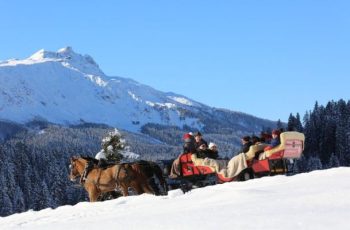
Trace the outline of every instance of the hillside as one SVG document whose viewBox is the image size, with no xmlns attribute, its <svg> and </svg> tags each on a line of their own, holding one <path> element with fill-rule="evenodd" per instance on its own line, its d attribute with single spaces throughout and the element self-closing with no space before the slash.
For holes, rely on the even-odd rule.
<svg viewBox="0 0 350 230">
<path fill-rule="evenodd" d="M 178 190 L 171 191 L 168 196 L 160 197 L 149 195 L 144 195 L 119 198 L 115 200 L 99 203 L 91 203 L 83 202 L 73 206 L 65 206 L 54 209 L 46 209 L 37 212 L 33 211 L 0 218 L 1 229 L 94 229 L 101 228 L 132 229 L 227 229 L 303 229 L 346 229 L 348 214 L 350 210 L 350 182 L 346 178 L 350 177 L 350 168 L 336 168 L 327 170 L 299 174 L 291 177 L 284 176 L 266 177 L 245 182 L 234 182 L 197 189 L 185 194 Z"/>
</svg>

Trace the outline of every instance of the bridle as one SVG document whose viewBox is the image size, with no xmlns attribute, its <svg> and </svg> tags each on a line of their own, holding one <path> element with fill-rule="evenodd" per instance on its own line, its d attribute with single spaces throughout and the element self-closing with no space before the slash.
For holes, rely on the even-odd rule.
<svg viewBox="0 0 350 230">
<path fill-rule="evenodd" d="M 70 172 L 70 176 L 69 176 L 71 181 L 74 182 L 76 182 L 79 177 L 81 177 L 81 175 L 76 168 L 76 162 L 74 162 L 78 159 L 74 158 L 71 158 L 71 162 L 69 166 Z"/>
</svg>

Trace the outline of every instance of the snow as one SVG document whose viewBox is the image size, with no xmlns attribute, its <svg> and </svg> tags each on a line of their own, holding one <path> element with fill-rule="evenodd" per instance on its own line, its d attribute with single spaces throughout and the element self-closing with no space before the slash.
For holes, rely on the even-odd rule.
<svg viewBox="0 0 350 230">
<path fill-rule="evenodd" d="M 142 102 L 142 99 L 141 98 L 137 96 L 133 93 L 130 91 L 128 91 L 128 93 L 135 101 L 139 101 Z"/>
<path fill-rule="evenodd" d="M 185 98 L 181 97 L 170 97 L 169 95 L 169 98 L 177 102 L 185 105 L 192 106 L 193 104 L 191 101 Z"/>
<path fill-rule="evenodd" d="M 110 201 L 95 203 L 82 202 L 74 206 L 63 206 L 54 210 L 47 209 L 36 212 L 31 211 L 6 217 L 0 219 L 0 225 L 2 229 L 99 229 L 107 228 L 122 229 L 260 229 L 283 229 L 287 230 L 304 229 L 346 229 L 348 225 L 348 219 L 350 211 L 350 168 L 343 167 L 291 176 L 282 176 L 266 177 L 245 182 L 233 182 L 196 189 L 184 194 L 179 190 L 170 191 L 167 196 L 155 196 L 146 194 L 138 196 L 123 197 Z"/>
<path fill-rule="evenodd" d="M 149 101 L 146 101 L 146 104 L 152 107 L 161 108 L 173 109 L 176 108 L 176 105 L 172 103 L 157 103 Z"/>
</svg>

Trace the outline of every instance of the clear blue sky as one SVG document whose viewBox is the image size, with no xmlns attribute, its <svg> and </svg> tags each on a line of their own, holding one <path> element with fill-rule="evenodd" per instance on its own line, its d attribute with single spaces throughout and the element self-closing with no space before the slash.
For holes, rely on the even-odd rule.
<svg viewBox="0 0 350 230">
<path fill-rule="evenodd" d="M 161 90 L 182 94 L 208 105 L 247 113 L 264 118 L 287 121 L 289 114 L 299 112 L 302 117 L 307 110 L 312 109 L 316 100 L 321 104 L 342 98 L 348 101 L 350 93 L 350 1 L 324 0 L 273 0 L 228 0 L 224 1 L 192 0 L 113 1 L 97 0 L 61 0 L 57 1 L 37 0 L 26 1 L 14 0 L 8 1 L 0 0 L 0 34 L 0 61 L 12 58 L 25 58 L 40 49 L 55 51 L 66 46 L 72 46 L 76 52 L 91 55 L 107 75 L 127 77 Z"/>
</svg>

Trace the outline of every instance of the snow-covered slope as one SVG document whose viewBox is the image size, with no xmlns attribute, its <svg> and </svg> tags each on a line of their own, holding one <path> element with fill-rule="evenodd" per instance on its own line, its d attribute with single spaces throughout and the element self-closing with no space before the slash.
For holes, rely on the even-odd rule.
<svg viewBox="0 0 350 230">
<path fill-rule="evenodd" d="M 90 56 L 77 54 L 69 47 L 54 52 L 41 50 L 24 60 L 11 60 L 0 62 L 0 119 L 4 119 L 22 123 L 35 118 L 42 118 L 55 123 L 73 123 L 86 122 L 103 123 L 133 131 L 137 131 L 142 125 L 150 122 L 155 123 L 180 126 L 185 124 L 200 129 L 203 125 L 197 118 L 183 115 L 183 111 L 188 109 L 201 108 L 201 104 L 182 96 L 171 93 L 164 93 L 129 79 L 117 77 L 109 77 L 105 75 L 96 63 Z"/>
<path fill-rule="evenodd" d="M 2 229 L 100 229 L 108 228 L 119 229 L 218 229 L 304 229 L 347 229 L 350 210 L 350 168 L 336 168 L 327 170 L 312 172 L 289 177 L 283 176 L 267 177 L 244 182 L 234 182 L 197 189 L 185 194 L 178 190 L 172 190 L 168 196 L 160 197 L 149 195 L 144 195 L 129 197 L 122 197 L 115 200 L 99 203 L 80 203 L 74 206 L 64 206 L 53 210 L 47 209 L 36 212 L 31 211 L 6 217 L 0 219 L 0 225 Z"/>
</svg>

